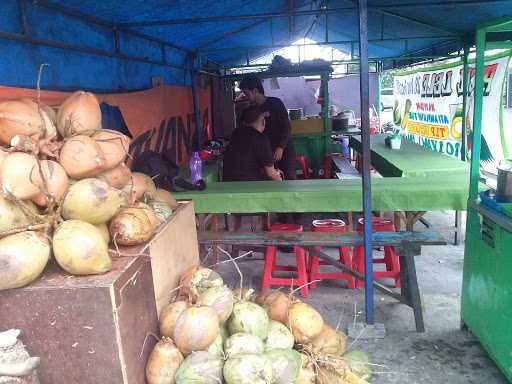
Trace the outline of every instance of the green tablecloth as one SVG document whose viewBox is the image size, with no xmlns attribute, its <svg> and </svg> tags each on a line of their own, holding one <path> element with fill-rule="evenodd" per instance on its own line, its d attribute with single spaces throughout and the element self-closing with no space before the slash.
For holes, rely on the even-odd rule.
<svg viewBox="0 0 512 384">
<path fill-rule="evenodd" d="M 468 175 L 470 166 L 469 163 L 426 149 L 417 144 L 402 138 L 400 150 L 393 150 L 385 146 L 384 141 L 386 135 L 379 134 L 371 136 L 370 146 L 371 148 L 371 162 L 373 167 L 382 175 L 386 177 L 434 176 L 446 173 L 464 175 Z M 361 137 L 350 137 L 350 146 L 361 153 Z"/>
<path fill-rule="evenodd" d="M 175 198 L 183 200 L 193 200 L 196 213 L 245 213 L 268 212 L 341 212 L 362 210 L 362 189 L 360 180 L 351 180 L 343 181 L 331 179 L 311 180 L 242 182 L 224 182 L 210 184 L 205 191 L 175 193 Z M 393 177 L 372 179 L 372 209 L 383 211 L 400 211 L 465 210 L 468 196 L 469 182 L 469 175 L 442 175 L 417 178 Z"/>
</svg>

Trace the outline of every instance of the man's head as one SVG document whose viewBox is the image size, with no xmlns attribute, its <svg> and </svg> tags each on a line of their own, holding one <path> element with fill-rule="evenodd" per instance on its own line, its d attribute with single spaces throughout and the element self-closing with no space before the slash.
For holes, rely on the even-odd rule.
<svg viewBox="0 0 512 384">
<path fill-rule="evenodd" d="M 255 129 L 260 132 L 263 132 L 265 128 L 265 117 L 263 113 L 258 106 L 254 105 L 246 108 L 242 113 L 241 119 L 242 123 L 245 127 L 249 127 Z"/>
<path fill-rule="evenodd" d="M 253 102 L 257 102 L 259 97 L 264 96 L 264 89 L 261 81 L 258 77 L 252 76 L 246 76 L 241 80 L 239 87 L 245 95 L 249 101 Z"/>
</svg>

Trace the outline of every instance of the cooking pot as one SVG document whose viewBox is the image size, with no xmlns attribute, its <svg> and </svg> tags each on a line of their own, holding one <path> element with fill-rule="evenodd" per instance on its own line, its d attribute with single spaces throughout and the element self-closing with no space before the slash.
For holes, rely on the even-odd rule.
<svg viewBox="0 0 512 384">
<path fill-rule="evenodd" d="M 496 194 L 496 198 L 498 202 L 505 202 L 509 203 L 512 202 L 512 159 L 506 159 L 501 161 L 498 170 L 497 187 Z"/>
</svg>

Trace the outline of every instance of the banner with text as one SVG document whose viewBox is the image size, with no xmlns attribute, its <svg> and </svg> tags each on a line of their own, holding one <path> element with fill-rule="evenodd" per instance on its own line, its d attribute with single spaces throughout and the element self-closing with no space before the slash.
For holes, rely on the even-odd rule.
<svg viewBox="0 0 512 384">
<path fill-rule="evenodd" d="M 446 63 L 405 72 L 395 72 L 394 77 L 394 97 L 393 116 L 394 124 L 402 128 L 402 133 L 406 138 L 432 150 L 461 159 L 462 143 L 462 120 L 465 112 L 467 123 L 467 155 L 469 159 L 472 140 L 473 102 L 474 98 L 475 72 L 474 61 L 470 60 L 468 75 L 468 99 L 466 111 L 463 111 L 463 67 L 462 62 Z M 512 154 L 512 125 L 504 126 L 502 99 L 504 81 L 511 52 L 503 54 L 487 57 L 485 63 L 481 160 L 482 167 L 493 174 L 500 160 Z"/>
</svg>

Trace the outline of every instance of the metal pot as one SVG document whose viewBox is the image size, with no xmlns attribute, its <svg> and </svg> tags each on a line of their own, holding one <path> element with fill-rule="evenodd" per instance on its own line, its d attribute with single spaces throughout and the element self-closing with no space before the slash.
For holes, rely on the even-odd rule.
<svg viewBox="0 0 512 384">
<path fill-rule="evenodd" d="M 508 159 L 501 162 L 498 168 L 497 187 L 496 194 L 496 198 L 498 202 L 505 202 L 507 203 L 512 202 L 512 160 Z"/>
</svg>

